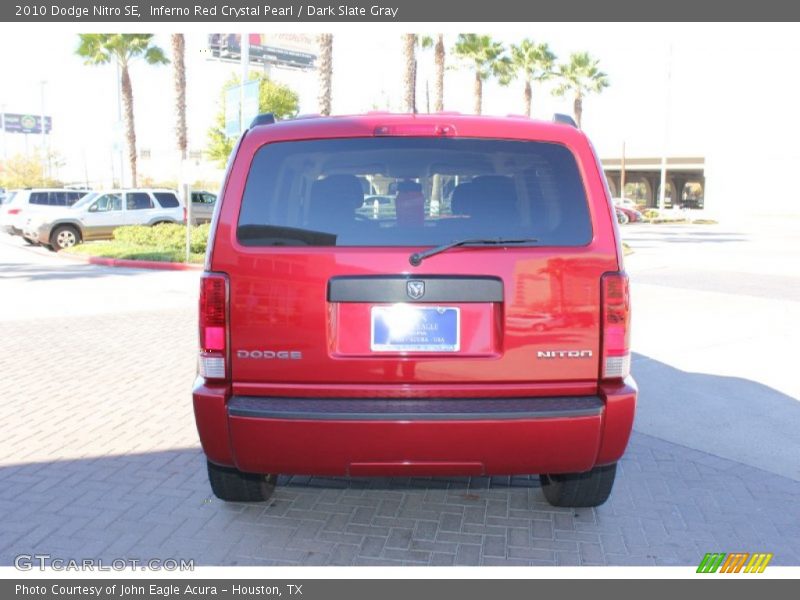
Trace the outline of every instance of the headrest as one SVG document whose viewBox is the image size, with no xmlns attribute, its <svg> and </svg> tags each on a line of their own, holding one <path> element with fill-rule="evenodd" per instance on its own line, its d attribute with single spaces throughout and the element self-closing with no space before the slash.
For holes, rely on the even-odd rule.
<svg viewBox="0 0 800 600">
<path fill-rule="evenodd" d="M 311 196 L 312 210 L 326 212 L 333 210 L 337 212 L 354 211 L 362 205 L 364 197 L 362 185 L 357 176 L 345 174 L 338 174 L 329 176 L 315 182 L 312 189 Z"/>
<path fill-rule="evenodd" d="M 516 220 L 516 193 L 513 181 L 510 177 L 490 175 L 477 177 L 467 184 L 461 184 L 454 191 L 452 205 L 453 214 L 462 214 L 481 219 L 487 218 L 492 219 L 501 218 L 507 220 Z"/>
<path fill-rule="evenodd" d="M 460 184 L 454 188 L 451 199 L 451 212 L 454 214 L 464 215 L 469 213 L 465 208 L 471 204 L 469 197 L 471 192 L 472 184 L 473 183 L 467 182 Z"/>
</svg>

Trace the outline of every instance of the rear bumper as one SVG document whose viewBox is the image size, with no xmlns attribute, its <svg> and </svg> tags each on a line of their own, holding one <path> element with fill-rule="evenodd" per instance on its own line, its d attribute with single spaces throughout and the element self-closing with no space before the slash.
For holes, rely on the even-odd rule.
<svg viewBox="0 0 800 600">
<path fill-rule="evenodd" d="M 30 240 L 41 244 L 45 244 L 50 242 L 49 237 L 49 229 L 44 233 L 42 228 L 32 229 L 27 228 L 22 231 L 22 236 Z"/>
<path fill-rule="evenodd" d="M 631 378 L 620 384 L 601 388 L 599 395 L 543 398 L 483 399 L 290 399 L 228 396 L 228 388 L 209 386 L 199 379 L 194 391 L 194 409 L 203 448 L 210 461 L 255 473 L 364 476 L 377 475 L 473 475 L 583 472 L 596 465 L 616 462 L 625 450 L 632 426 L 636 397 L 636 386 Z"/>
</svg>

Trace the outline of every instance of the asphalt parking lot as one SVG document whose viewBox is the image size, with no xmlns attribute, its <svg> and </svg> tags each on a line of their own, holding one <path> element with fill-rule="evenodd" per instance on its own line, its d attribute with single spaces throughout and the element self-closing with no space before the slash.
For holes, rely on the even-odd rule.
<svg viewBox="0 0 800 600">
<path fill-rule="evenodd" d="M 0 234 L 0 407 L 0 565 L 10 565 L 18 554 L 46 553 L 58 558 L 183 558 L 210 565 L 697 565 L 706 552 L 772 552 L 774 565 L 800 565 L 800 383 L 796 375 L 796 340 L 800 339 L 800 229 L 797 220 L 726 225 L 627 226 L 623 236 L 635 251 L 627 260 L 634 293 L 634 373 L 642 390 L 634 433 L 610 501 L 596 509 L 557 509 L 545 503 L 536 477 L 355 479 L 282 477 L 274 497 L 265 505 L 223 504 L 211 495 L 195 430 L 189 394 L 195 368 L 196 272 L 164 272 L 91 266 L 62 259 Z"/>
</svg>

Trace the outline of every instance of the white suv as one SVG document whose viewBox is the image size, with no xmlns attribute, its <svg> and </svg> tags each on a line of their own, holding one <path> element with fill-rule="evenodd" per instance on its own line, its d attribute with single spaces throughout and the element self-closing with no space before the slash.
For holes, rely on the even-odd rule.
<svg viewBox="0 0 800 600">
<path fill-rule="evenodd" d="M 133 189 L 131 190 L 111 190 L 91 193 L 69 208 L 36 215 L 25 224 L 23 233 L 24 237 L 34 243 L 39 243 L 57 250 L 68 248 L 83 241 L 103 239 L 111 239 L 115 228 L 125 225 L 155 225 L 165 223 L 185 223 L 185 210 L 175 191 L 164 189 Z"/>
<path fill-rule="evenodd" d="M 3 231 L 12 235 L 22 235 L 22 231 L 27 220 L 39 213 L 72 206 L 81 198 L 90 192 L 87 190 L 61 189 L 51 188 L 37 188 L 33 189 L 22 189 L 9 192 L 12 197 L 9 201 L 3 203 L 0 212 L 0 225 Z"/>
</svg>

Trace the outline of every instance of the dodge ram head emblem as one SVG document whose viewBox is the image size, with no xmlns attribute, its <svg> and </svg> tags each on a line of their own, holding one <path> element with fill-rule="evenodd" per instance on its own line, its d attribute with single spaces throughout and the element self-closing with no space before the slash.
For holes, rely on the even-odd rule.
<svg viewBox="0 0 800 600">
<path fill-rule="evenodd" d="M 408 280 L 407 283 L 407 295 L 413 300 L 417 300 L 423 297 L 425 293 L 425 285 L 424 281 L 416 280 Z"/>
</svg>

